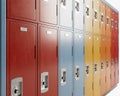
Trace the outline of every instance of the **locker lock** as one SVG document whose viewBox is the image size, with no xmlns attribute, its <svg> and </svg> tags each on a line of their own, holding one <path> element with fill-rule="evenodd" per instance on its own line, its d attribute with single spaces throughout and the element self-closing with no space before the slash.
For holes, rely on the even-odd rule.
<svg viewBox="0 0 120 96">
<path fill-rule="evenodd" d="M 106 62 L 106 67 L 108 68 L 109 67 L 108 62 L 107 60 Z"/>
<path fill-rule="evenodd" d="M 101 18 L 101 22 L 104 22 L 104 17 L 102 13 Z"/>
<path fill-rule="evenodd" d="M 101 70 L 105 69 L 104 68 L 104 65 L 102 61 L 101 66 Z"/>
<path fill-rule="evenodd" d="M 97 72 L 97 64 L 94 64 L 94 72 Z"/>
<path fill-rule="evenodd" d="M 67 81 L 66 83 L 66 77 L 67 73 L 66 75 L 66 69 L 62 69 L 61 72 L 61 84 L 62 86 L 66 85 Z"/>
<path fill-rule="evenodd" d="M 19 78 L 16 78 L 11 81 L 11 96 L 23 96 L 22 89 L 23 91 L 23 80 L 20 76 Z"/>
<path fill-rule="evenodd" d="M 64 6 L 66 6 L 66 0 L 61 0 L 61 4 Z"/>
<path fill-rule="evenodd" d="M 94 18 L 97 19 L 98 18 L 97 14 L 98 15 L 96 10 L 95 12 L 94 10 Z"/>
<path fill-rule="evenodd" d="M 89 65 L 86 65 L 86 70 L 85 70 L 87 77 L 89 74 Z"/>
<path fill-rule="evenodd" d="M 79 2 L 75 1 L 75 8 L 78 13 L 79 11 Z"/>
<path fill-rule="evenodd" d="M 90 14 L 90 10 L 87 6 L 86 8 L 86 15 L 89 16 Z"/>
<path fill-rule="evenodd" d="M 79 66 L 76 66 L 75 73 L 75 79 L 78 80 L 79 80 L 80 76 L 80 70 Z"/>
<path fill-rule="evenodd" d="M 48 91 L 49 85 L 49 78 L 48 74 L 49 76 L 48 72 L 45 72 L 41 73 L 41 93 L 46 93 Z"/>
</svg>

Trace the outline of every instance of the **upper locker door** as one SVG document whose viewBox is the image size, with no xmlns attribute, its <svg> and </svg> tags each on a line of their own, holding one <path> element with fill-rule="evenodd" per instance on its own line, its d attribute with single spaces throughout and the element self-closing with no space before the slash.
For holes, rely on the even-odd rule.
<svg viewBox="0 0 120 96">
<path fill-rule="evenodd" d="M 35 96 L 36 92 L 36 75 L 35 52 L 35 45 L 36 47 L 35 39 L 35 35 L 37 30 L 37 26 L 35 24 L 23 22 L 19 21 L 7 20 L 7 70 L 7 79 L 9 83 L 7 85 L 8 90 L 7 91 L 7 96 Z M 28 88 L 29 90 L 28 92 Z"/>
<path fill-rule="evenodd" d="M 92 0 L 85 0 L 85 32 L 86 34 L 91 33 L 92 33 Z"/>
<path fill-rule="evenodd" d="M 74 70 L 73 68 L 74 72 L 74 76 L 73 74 L 74 78 L 74 82 L 73 80 L 74 84 L 74 87 L 73 96 L 84 96 L 84 39 L 82 34 L 78 33 L 74 33 L 74 52 L 73 50 L 74 54 L 74 68 L 73 66 Z"/>
<path fill-rule="evenodd" d="M 93 66 L 94 70 L 93 69 L 94 73 L 93 72 L 94 75 L 93 76 L 94 84 L 93 82 L 94 87 L 93 85 L 94 93 L 93 91 L 94 95 L 95 96 L 101 96 L 100 91 L 100 37 L 99 36 L 95 36 L 94 34 L 94 41 L 93 39 L 94 43 L 93 46 L 94 54 L 93 58 L 94 62 L 93 61 L 94 68 Z"/>
<path fill-rule="evenodd" d="M 7 0 L 7 17 L 10 18 L 18 19 L 22 20 L 35 21 L 37 18 L 37 14 L 36 7 L 37 9 L 36 4 L 37 4 L 36 0 L 18 0 L 20 1 L 12 0 Z"/>
<path fill-rule="evenodd" d="M 83 0 L 75 0 L 74 3 L 74 29 L 84 30 L 83 29 L 83 13 L 84 15 L 83 10 Z"/>
<path fill-rule="evenodd" d="M 93 45 L 92 39 L 93 41 L 92 36 L 93 35 L 85 35 L 85 66 L 84 64 L 85 68 L 85 84 L 84 82 L 85 86 L 85 96 L 93 96 L 93 85 L 92 87 L 93 83 L 93 64 L 92 66 L 93 62 L 93 48 L 92 50 L 93 46 L 92 43 Z"/>
<path fill-rule="evenodd" d="M 40 22 L 48 23 L 53 24 L 55 24 L 56 25 L 58 21 L 58 1 L 56 0 L 39 0 L 39 6 L 40 4 L 39 11 L 39 18 Z"/>
<path fill-rule="evenodd" d="M 73 12 L 72 7 L 73 9 L 72 4 L 73 0 L 59 0 L 59 25 L 63 27 L 66 27 L 72 29 L 73 25 L 72 27 L 73 23 L 72 25 L 73 21 L 72 23 L 73 19 L 73 15 L 72 10 Z"/>
<path fill-rule="evenodd" d="M 58 96 L 58 84 L 57 86 L 58 82 L 58 59 L 57 52 L 58 54 L 57 35 L 57 30 L 55 29 L 44 26 L 40 26 L 39 24 L 38 39 L 38 96 Z"/>
<path fill-rule="evenodd" d="M 100 21 L 99 23 L 100 19 L 99 21 L 100 17 L 100 0 L 93 0 L 93 10 L 94 8 L 93 13 L 93 33 L 96 34 L 100 34 L 100 30 L 99 32 L 100 26 Z"/>
<path fill-rule="evenodd" d="M 72 45 L 73 47 L 72 42 L 72 32 L 61 30 L 59 32 L 59 74 L 58 72 L 59 76 L 59 96 L 72 96 L 73 88 L 73 49 Z"/>
</svg>

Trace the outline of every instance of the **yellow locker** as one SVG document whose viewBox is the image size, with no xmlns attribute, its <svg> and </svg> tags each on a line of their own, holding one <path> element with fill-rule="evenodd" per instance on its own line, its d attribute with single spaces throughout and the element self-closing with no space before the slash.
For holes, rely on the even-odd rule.
<svg viewBox="0 0 120 96">
<path fill-rule="evenodd" d="M 94 53 L 93 58 L 93 67 L 94 65 L 93 69 L 94 67 L 93 72 L 93 78 L 94 84 L 93 82 L 94 87 L 93 85 L 94 92 L 93 90 L 93 96 L 101 96 L 100 91 L 100 36 L 98 35 L 94 35 L 93 38 L 94 38 L 93 41 L 94 42 L 93 45 L 93 55 Z"/>
<path fill-rule="evenodd" d="M 93 33 L 96 34 L 100 34 L 100 30 L 99 32 L 100 26 L 100 19 L 99 21 L 100 17 L 100 0 L 93 0 Z"/>
<path fill-rule="evenodd" d="M 92 0 L 85 0 L 85 30 L 86 34 L 92 33 Z"/>
<path fill-rule="evenodd" d="M 92 42 L 92 35 L 85 35 L 85 96 L 93 96 L 93 73 L 92 68 L 93 70 L 92 62 L 93 64 L 93 58 L 92 45 L 93 47 Z"/>
</svg>

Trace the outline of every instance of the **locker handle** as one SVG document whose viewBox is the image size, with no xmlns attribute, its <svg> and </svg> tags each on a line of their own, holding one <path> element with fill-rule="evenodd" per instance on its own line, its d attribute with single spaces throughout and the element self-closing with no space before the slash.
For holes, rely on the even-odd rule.
<svg viewBox="0 0 120 96">
<path fill-rule="evenodd" d="M 90 10 L 87 6 L 86 8 L 86 15 L 89 16 L 90 15 L 89 11 L 90 13 Z"/>
<path fill-rule="evenodd" d="M 89 64 L 88 66 L 87 64 L 86 68 L 85 72 L 86 70 L 86 75 L 89 75 Z"/>
<path fill-rule="evenodd" d="M 66 6 L 66 0 L 61 0 L 61 4 L 64 6 Z"/>
<path fill-rule="evenodd" d="M 80 9 L 79 8 L 79 2 L 75 1 L 75 8 L 78 13 Z"/>
<path fill-rule="evenodd" d="M 80 70 L 79 66 L 76 66 L 75 71 L 75 80 L 79 80 L 80 75 L 79 72 L 80 74 Z"/>
<path fill-rule="evenodd" d="M 67 83 L 66 79 L 66 75 L 67 75 L 66 69 L 62 69 L 61 72 L 61 85 L 63 86 Z"/>
<path fill-rule="evenodd" d="M 96 10 L 95 12 L 94 10 L 94 18 L 97 19 L 98 18 L 97 14 L 98 15 Z"/>
<path fill-rule="evenodd" d="M 97 72 L 97 64 L 95 64 L 94 67 L 94 71 Z"/>
<path fill-rule="evenodd" d="M 104 22 L 104 17 L 102 13 L 101 18 L 101 22 Z"/>
<path fill-rule="evenodd" d="M 108 61 L 106 61 L 106 66 L 108 69 L 109 66 Z"/>
<path fill-rule="evenodd" d="M 107 17 L 106 19 L 106 23 L 108 26 L 109 22 L 109 17 Z"/>
<path fill-rule="evenodd" d="M 104 66 L 102 61 L 101 65 L 101 69 L 104 69 Z"/>
</svg>

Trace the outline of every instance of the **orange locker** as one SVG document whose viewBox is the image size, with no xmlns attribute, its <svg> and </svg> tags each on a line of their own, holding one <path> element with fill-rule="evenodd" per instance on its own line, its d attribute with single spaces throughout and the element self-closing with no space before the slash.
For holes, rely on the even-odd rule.
<svg viewBox="0 0 120 96">
<path fill-rule="evenodd" d="M 92 39 L 92 35 L 85 35 L 85 96 L 93 96 L 93 64 L 92 66 L 93 62 L 93 50 L 92 49 L 93 45 L 91 44 L 93 44 Z"/>
<path fill-rule="evenodd" d="M 100 80 L 101 92 L 101 96 L 103 96 L 105 94 L 106 90 L 106 79 L 105 81 L 106 73 L 106 67 L 105 63 L 106 65 L 105 59 L 106 61 L 105 47 L 105 42 L 106 38 L 103 34 L 101 37 L 100 48 L 100 53 L 101 57 L 100 55 L 101 59 L 101 60 L 100 64 L 101 62 L 100 67 L 100 73 L 101 71 L 100 76 Z"/>
<path fill-rule="evenodd" d="M 100 34 L 99 28 L 100 30 L 100 25 L 98 24 L 100 24 L 99 20 L 100 16 L 100 0 L 93 0 L 93 33 L 96 34 Z"/>
<path fill-rule="evenodd" d="M 93 54 L 94 52 L 93 59 L 93 69 L 94 67 L 93 72 L 93 82 L 94 80 L 93 87 L 94 91 L 93 92 L 93 96 L 101 96 L 100 91 L 100 36 L 98 35 L 94 35 L 93 39 L 94 37 L 93 42 L 94 42 L 93 45 Z"/>
<path fill-rule="evenodd" d="M 92 0 L 85 0 L 85 22 L 84 20 L 85 26 L 85 30 L 86 34 L 91 33 L 92 33 Z"/>
</svg>

